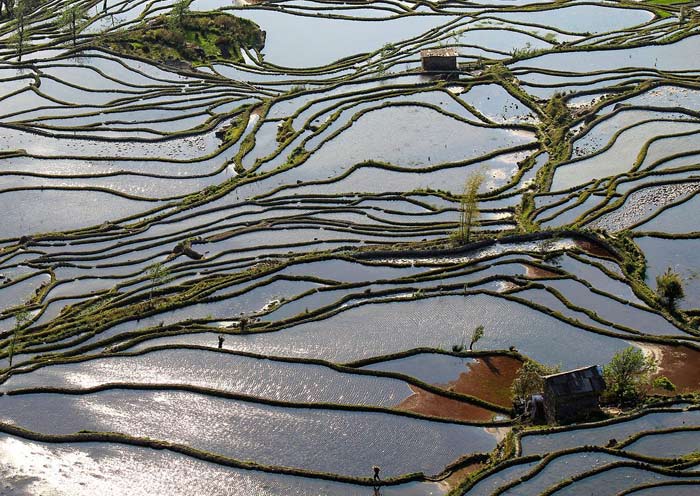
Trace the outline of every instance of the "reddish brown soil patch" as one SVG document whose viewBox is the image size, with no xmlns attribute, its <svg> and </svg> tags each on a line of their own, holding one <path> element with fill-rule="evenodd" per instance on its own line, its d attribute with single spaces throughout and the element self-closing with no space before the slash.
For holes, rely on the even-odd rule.
<svg viewBox="0 0 700 496">
<path fill-rule="evenodd" d="M 605 257 L 616 258 L 613 254 L 602 246 L 592 242 L 585 240 L 579 239 L 575 240 L 576 245 L 585 251 L 592 255 Z"/>
<path fill-rule="evenodd" d="M 470 421 L 488 421 L 497 413 L 492 411 L 467 403 L 437 395 L 416 386 L 410 385 L 413 394 L 400 403 L 396 408 L 422 414 L 452 419 Z"/>
<path fill-rule="evenodd" d="M 559 276 L 559 274 L 539 267 L 527 264 L 524 264 L 526 271 L 526 276 L 531 279 L 545 279 L 557 277 Z"/>
<path fill-rule="evenodd" d="M 669 394 L 685 393 L 700 391 L 700 351 L 684 346 L 673 346 L 659 345 L 654 347 L 660 351 L 661 356 L 659 362 L 660 371 L 658 375 L 665 376 L 676 386 L 677 390 Z M 653 391 L 662 394 L 668 394 L 670 393 L 663 391 Z"/>
<path fill-rule="evenodd" d="M 512 398 L 510 387 L 521 365 L 520 361 L 508 356 L 491 356 L 479 358 L 467 365 L 467 368 L 456 380 L 440 387 L 456 392 L 470 395 L 507 408 L 512 407 Z M 418 387 L 410 385 L 414 394 L 402 401 L 397 408 L 423 414 L 462 420 L 490 420 L 496 413 L 490 410 L 456 400 L 437 395 Z"/>
<path fill-rule="evenodd" d="M 467 365 L 468 370 L 461 374 L 457 380 L 450 382 L 447 388 L 458 393 L 468 394 L 498 405 L 510 408 L 512 403 L 511 385 L 522 364 L 519 360 L 509 356 L 491 356 L 479 358 Z"/>
</svg>

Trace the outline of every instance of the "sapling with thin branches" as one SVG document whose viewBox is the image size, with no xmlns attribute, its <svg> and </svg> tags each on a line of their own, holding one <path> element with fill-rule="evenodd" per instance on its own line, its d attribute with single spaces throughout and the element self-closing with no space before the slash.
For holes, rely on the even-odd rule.
<svg viewBox="0 0 700 496">
<path fill-rule="evenodd" d="M 472 351 L 474 345 L 484 334 L 484 325 L 479 325 L 472 331 L 471 338 L 469 346 L 469 351 Z M 452 350 L 455 352 L 461 352 L 465 349 L 468 333 L 467 329 L 465 328 L 462 333 L 462 337 L 460 343 L 452 346 Z"/>
<path fill-rule="evenodd" d="M 29 6 L 29 0 L 18 0 L 12 9 L 12 14 L 14 15 L 16 23 L 16 32 L 15 37 L 17 48 L 17 57 L 19 62 L 21 62 L 24 49 L 24 46 L 27 34 L 26 25 L 26 15 L 28 14 Z"/>
<path fill-rule="evenodd" d="M 479 325 L 473 330 L 471 340 L 469 346 L 469 350 L 472 351 L 474 345 L 483 337 L 484 333 L 484 327 L 483 325 Z"/>
<path fill-rule="evenodd" d="M 149 301 L 153 301 L 153 296 L 154 288 L 164 283 L 168 279 L 169 275 L 169 269 L 159 262 L 150 266 L 148 270 L 148 276 L 151 282 L 149 294 Z"/>
<path fill-rule="evenodd" d="M 59 19 L 59 24 L 70 32 L 73 46 L 75 46 L 77 42 L 77 34 L 83 22 L 87 15 L 85 8 L 78 4 L 72 4 L 64 9 Z"/>
<path fill-rule="evenodd" d="M 179 0 L 173 4 L 171 11 L 168 17 L 168 22 L 171 29 L 176 30 L 182 29 L 184 26 L 184 22 L 186 17 L 190 12 L 189 8 L 190 0 Z"/>
<path fill-rule="evenodd" d="M 485 179 L 485 174 L 480 170 L 471 173 L 466 179 L 462 196 L 460 200 L 460 214 L 458 236 L 459 241 L 466 244 L 470 241 L 473 228 L 479 216 L 478 203 L 478 192 Z"/>
</svg>

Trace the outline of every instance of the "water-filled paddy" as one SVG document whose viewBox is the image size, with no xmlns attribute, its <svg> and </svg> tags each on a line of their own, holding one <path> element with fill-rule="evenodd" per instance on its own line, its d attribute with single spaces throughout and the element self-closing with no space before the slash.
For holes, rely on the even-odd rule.
<svg viewBox="0 0 700 496">
<path fill-rule="evenodd" d="M 584 445 L 606 445 L 610 439 L 622 440 L 637 433 L 680 426 L 697 424 L 700 414 L 699 410 L 679 411 L 665 413 L 649 413 L 638 418 L 596 427 L 541 435 L 528 435 L 521 438 L 522 450 L 524 454 L 545 453 L 562 450 L 571 447 Z"/>
<path fill-rule="evenodd" d="M 112 491 L 116 488 L 128 488 L 129 493 L 143 496 L 165 492 L 176 495 L 202 494 L 221 495 L 244 495 L 253 493 L 268 496 L 283 494 L 300 496 L 315 492 L 333 495 L 352 495 L 363 496 L 371 494 L 371 489 L 364 487 L 299 477 L 292 477 L 253 471 L 227 468 L 166 451 L 103 443 L 82 443 L 78 445 L 49 444 L 33 442 L 10 436 L 3 435 L 0 441 L 0 452 L 3 456 L 3 490 L 47 491 L 62 495 L 90 495 L 97 491 Z M 385 490 L 384 494 L 406 494 L 414 496 L 443 494 L 436 484 L 409 483 Z"/>
<path fill-rule="evenodd" d="M 349 20 L 331 21 L 327 19 L 305 16 L 297 16 L 271 11 L 250 9 L 236 12 L 240 16 L 254 21 L 269 33 L 264 52 L 267 62 L 286 67 L 312 67 L 330 64 L 341 58 L 365 52 L 370 52 L 381 49 L 384 44 L 418 36 L 431 29 L 446 23 L 452 19 L 441 16 L 410 16 L 382 22 L 365 22 Z M 288 30 L 290 23 L 295 25 L 295 35 L 290 37 Z M 346 44 L 342 40 L 353 39 L 353 44 Z M 197 10 L 197 2 L 192 7 Z"/>
<path fill-rule="evenodd" d="M 693 221 L 694 212 L 697 212 L 700 205 L 700 198 L 697 193 L 685 201 L 682 196 L 679 200 L 679 205 L 673 206 L 665 210 L 651 220 L 639 225 L 638 230 L 652 232 L 664 232 L 674 234 L 681 234 L 685 233 L 696 232 L 698 228 L 698 223 Z"/>
<path fill-rule="evenodd" d="M 625 447 L 626 451 L 642 454 L 653 457 L 672 458 L 686 455 L 696 449 L 700 436 L 699 431 L 681 431 L 675 432 L 652 434 L 643 437 Z"/>
<path fill-rule="evenodd" d="M 675 476 L 655 473 L 651 471 L 640 469 L 633 467 L 618 467 L 591 476 L 581 480 L 557 492 L 562 495 L 575 495 L 583 493 L 607 490 L 618 492 L 646 484 L 674 480 L 691 480 L 697 477 L 697 473 L 692 473 L 685 476 Z"/>
<path fill-rule="evenodd" d="M 700 246 L 700 239 L 668 239 L 652 237 L 640 237 L 637 241 L 646 254 L 648 262 L 648 279 L 651 284 L 655 284 L 655 278 L 660 275 L 670 267 L 682 275 L 686 294 L 686 298 L 680 301 L 680 306 L 688 308 L 697 307 L 700 300 L 700 282 L 697 277 L 696 264 L 697 251 Z"/>
<path fill-rule="evenodd" d="M 417 471 L 436 474 L 447 464 L 463 454 L 489 451 L 495 444 L 494 438 L 480 427 L 431 422 L 383 413 L 349 412 L 275 407 L 173 391 L 126 391 L 116 390 L 85 396 L 50 395 L 8 396 L 2 418 L 16 422 L 31 430 L 66 434 L 83 430 L 119 432 L 136 436 L 145 436 L 185 444 L 238 459 L 254 459 L 265 464 L 302 467 L 312 470 L 362 476 L 367 472 L 367 459 L 383 466 L 387 477 Z M 50 421 L 37 406 L 49 404 L 53 413 Z M 354 436 L 346 436 L 352 429 Z"/>
<path fill-rule="evenodd" d="M 540 494 L 549 488 L 560 481 L 587 471 L 592 470 L 610 463 L 620 460 L 620 458 L 604 453 L 577 453 L 570 455 L 566 455 L 556 459 L 551 462 L 541 471 L 528 480 L 519 484 L 512 488 L 503 492 L 502 494 L 512 496 L 516 494 Z"/>
<path fill-rule="evenodd" d="M 4 206 L 3 210 L 5 213 L 0 220 L 0 227 L 4 237 L 20 237 L 34 233 L 76 229 L 89 225 L 99 225 L 113 218 L 116 211 L 121 218 L 158 207 L 158 203 L 133 200 L 98 191 L 57 190 L 36 190 L 7 192 L 0 194 L 0 201 Z"/>
<path fill-rule="evenodd" d="M 411 393 L 405 382 L 388 378 L 337 372 L 326 367 L 310 364 L 278 362 L 262 359 L 196 350 L 173 349 L 152 352 L 141 356 L 104 358 L 75 364 L 54 366 L 16 377 L 4 384 L 4 389 L 17 389 L 41 385 L 55 387 L 94 387 L 107 382 L 173 384 L 187 384 L 260 397 L 293 402 L 312 402 L 360 404 L 392 407 Z"/>
<path fill-rule="evenodd" d="M 613 355 L 615 351 L 626 347 L 626 342 L 588 332 L 542 314 L 521 304 L 490 296 L 479 295 L 467 297 L 452 296 L 405 302 L 365 305 L 348 310 L 323 321 L 303 324 L 274 333 L 230 337 L 231 346 L 242 350 L 283 356 L 316 357 L 332 361 L 345 362 L 391 353 L 420 346 L 448 348 L 462 340 L 464 323 L 471 327 L 483 324 L 488 331 L 483 338 L 482 348 L 505 349 L 512 345 L 522 352 L 545 363 L 561 363 L 566 367 L 575 367 L 590 363 L 607 362 L 605 354 Z M 154 344 L 173 342 L 197 344 L 211 342 L 212 337 L 201 335 L 153 340 Z M 571 342 L 575 342 L 578 351 L 575 357 L 567 353 Z"/>
<path fill-rule="evenodd" d="M 604 363 L 630 344 L 654 355 L 680 395 L 697 390 L 697 279 L 696 234 L 698 98 L 697 12 L 678 4 L 638 2 L 633 5 L 510 2 L 495 4 L 372 1 L 360 5 L 310 0 L 255 4 L 246 1 L 194 0 L 191 10 L 223 9 L 207 16 L 215 30 L 229 22 L 221 11 L 254 20 L 265 31 L 229 50 L 222 39 L 187 31 L 177 54 L 156 44 L 194 18 L 172 18 L 173 1 L 114 2 L 91 6 L 73 41 L 69 28 L 54 22 L 73 0 L 33 6 L 26 14 L 26 38 L 18 39 L 16 19 L 1 16 L 0 167 L 0 389 L 55 387 L 72 391 L 0 396 L 0 429 L 30 438 L 4 424 L 9 421 L 44 434 L 107 430 L 179 443 L 185 454 L 104 440 L 82 443 L 65 436 L 52 443 L 0 435 L 0 493 L 54 494 L 409 495 L 465 494 L 464 479 L 474 473 L 475 485 L 467 494 L 488 494 L 534 470 L 539 460 L 502 465 L 516 455 L 509 439 L 513 380 L 527 358 L 569 369 Z M 509 494 L 538 494 L 575 475 L 583 478 L 555 494 L 633 490 L 640 494 L 660 494 L 643 483 L 692 481 L 698 474 L 625 466 L 629 452 L 661 457 L 692 452 L 697 410 L 677 413 L 668 407 L 625 422 L 524 435 L 524 455 L 619 442 L 644 430 L 650 434 L 611 454 L 575 452 L 556 456 L 543 471 L 509 489 Z M 654 279 L 669 267 L 679 273 L 685 293 L 674 313 L 663 307 Z M 453 48 L 458 71 L 423 72 L 421 50 Z M 204 457 L 193 448 L 256 464 L 294 468 L 296 476 L 230 467 L 230 460 Z M 422 471 L 397 486 L 369 487 L 374 464 L 380 465 L 382 479 Z M 470 217 L 469 247 L 456 231 Z M 138 43 L 114 41 L 142 29 Z M 659 430 L 688 427 L 688 437 Z M 485 334 L 472 343 L 472 332 L 482 324 Z M 586 476 L 583 472 L 602 466 L 614 469 Z M 439 482 L 425 478 L 446 471 Z"/>
</svg>

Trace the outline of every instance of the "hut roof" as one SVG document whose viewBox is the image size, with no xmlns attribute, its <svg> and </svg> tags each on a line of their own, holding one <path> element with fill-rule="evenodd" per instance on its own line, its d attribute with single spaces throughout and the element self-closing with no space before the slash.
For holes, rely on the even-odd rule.
<svg viewBox="0 0 700 496">
<path fill-rule="evenodd" d="M 457 57 L 458 53 L 454 48 L 438 48 L 436 49 L 429 49 L 421 50 L 420 54 L 422 58 L 435 57 Z"/>
<path fill-rule="evenodd" d="M 594 365 L 587 367 L 550 375 L 543 377 L 547 389 L 551 390 L 556 396 L 567 396 L 588 393 L 597 393 L 602 392 L 605 388 L 605 383 L 599 367 Z"/>
</svg>

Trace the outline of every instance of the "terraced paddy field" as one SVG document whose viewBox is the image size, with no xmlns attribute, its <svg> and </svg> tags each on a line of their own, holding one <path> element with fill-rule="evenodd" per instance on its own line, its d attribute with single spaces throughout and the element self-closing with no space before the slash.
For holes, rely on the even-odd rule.
<svg viewBox="0 0 700 496">
<path fill-rule="evenodd" d="M 700 4 L 696 1 L 484 1 L 186 0 L 15 0 L 0 7 L 0 494 L 243 495 L 681 495 L 700 494 L 700 58 Z M 530 426 L 513 409 L 512 383 L 528 359 L 569 369 L 607 363 L 629 345 L 656 359 L 655 376 L 666 376 L 676 390 L 653 389 L 636 408 L 606 409 L 602 419 L 564 426 Z M 454 49 L 456 67 L 446 73 L 423 70 L 421 50 Z M 669 268 L 680 277 L 685 295 L 670 303 L 659 295 L 657 281 Z M 468 339 L 477 325 L 485 332 L 472 349 Z M 373 465 L 381 467 L 381 481 L 373 480 Z"/>
</svg>

